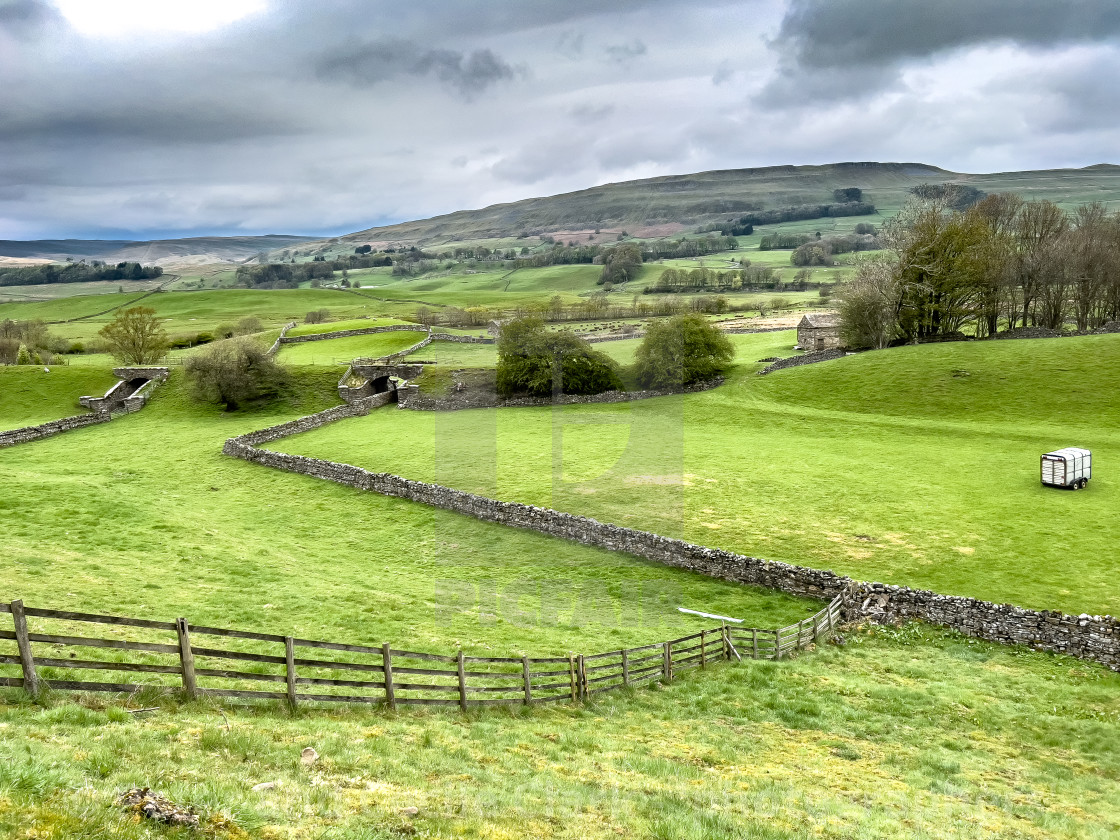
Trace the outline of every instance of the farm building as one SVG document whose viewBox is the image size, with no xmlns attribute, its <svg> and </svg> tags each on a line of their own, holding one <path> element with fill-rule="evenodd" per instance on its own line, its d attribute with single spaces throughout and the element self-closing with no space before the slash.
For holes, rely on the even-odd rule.
<svg viewBox="0 0 1120 840">
<path fill-rule="evenodd" d="M 840 315 L 827 314 L 806 314 L 797 326 L 797 340 L 798 346 L 807 351 L 816 351 L 836 349 L 842 346 L 840 334 Z"/>
</svg>

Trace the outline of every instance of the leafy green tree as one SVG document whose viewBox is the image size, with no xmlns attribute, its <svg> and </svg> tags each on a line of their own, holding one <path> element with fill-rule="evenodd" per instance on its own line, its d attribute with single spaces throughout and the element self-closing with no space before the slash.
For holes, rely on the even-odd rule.
<svg viewBox="0 0 1120 840">
<path fill-rule="evenodd" d="M 33 363 L 31 354 L 26 345 L 21 344 L 18 350 L 16 362 L 17 365 L 29 365 Z"/>
<path fill-rule="evenodd" d="M 498 339 L 497 390 L 502 397 L 523 394 L 545 398 L 556 394 L 592 394 L 622 388 L 617 365 L 608 355 L 592 349 L 586 341 L 570 333 L 546 330 L 543 321 L 533 316 L 511 320 L 503 325 Z"/>
<path fill-rule="evenodd" d="M 702 316 L 695 314 L 683 314 L 651 326 L 637 351 L 635 370 L 639 382 L 644 388 L 659 389 L 670 389 L 712 379 L 725 370 L 734 358 L 734 347 L 726 336 Z"/>
<path fill-rule="evenodd" d="M 642 264 L 642 254 L 640 246 L 636 243 L 628 242 L 617 246 L 604 253 L 602 258 L 603 268 L 598 281 L 600 285 L 607 283 L 616 284 L 626 282 L 635 278 Z"/>
<path fill-rule="evenodd" d="M 120 311 L 114 319 L 98 332 L 106 341 L 109 351 L 118 362 L 127 365 L 138 365 L 153 364 L 165 357 L 170 347 L 169 338 L 155 314 L 155 310 L 149 307 L 136 307 Z"/>
<path fill-rule="evenodd" d="M 237 410 L 249 403 L 276 396 L 286 381 L 286 372 L 257 341 L 249 337 L 240 337 L 215 343 L 205 350 L 189 357 L 184 367 L 186 375 L 192 386 L 196 398 L 202 401 L 224 404 L 229 411 Z"/>
</svg>

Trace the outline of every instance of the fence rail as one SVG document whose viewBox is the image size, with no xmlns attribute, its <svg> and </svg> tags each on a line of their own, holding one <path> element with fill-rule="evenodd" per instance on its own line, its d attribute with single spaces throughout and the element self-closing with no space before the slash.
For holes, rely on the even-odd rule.
<svg viewBox="0 0 1120 840">
<path fill-rule="evenodd" d="M 576 702 L 604 692 L 657 679 L 669 682 L 682 672 L 724 660 L 781 659 L 830 633 L 840 620 L 840 595 L 826 607 L 806 620 L 777 630 L 747 629 L 723 625 L 659 643 L 586 655 L 539 657 L 479 657 L 459 651 L 451 655 L 397 649 L 389 644 L 377 646 L 312 640 L 274 634 L 191 625 L 184 617 L 172 622 L 27 607 L 19 600 L 0 604 L 0 613 L 11 613 L 13 630 L 0 630 L 0 641 L 16 642 L 0 650 L 0 666 L 19 666 L 21 676 L 0 675 L 0 686 L 22 687 L 35 697 L 44 689 L 129 693 L 149 689 L 182 691 L 188 698 L 223 697 L 282 700 L 294 708 L 303 701 L 405 705 L 476 707 L 504 704 Z M 61 678 L 54 672 L 66 670 L 152 675 L 156 682 L 104 682 Z M 94 629 L 73 630 L 74 625 L 112 625 L 108 635 L 146 636 L 142 638 L 99 638 Z M 88 649 L 80 658 L 68 648 Z"/>
</svg>

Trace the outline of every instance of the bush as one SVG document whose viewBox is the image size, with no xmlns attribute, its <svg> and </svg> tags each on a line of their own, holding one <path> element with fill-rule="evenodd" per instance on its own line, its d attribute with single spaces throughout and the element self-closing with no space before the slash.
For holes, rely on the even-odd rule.
<svg viewBox="0 0 1120 840">
<path fill-rule="evenodd" d="M 224 404 L 227 410 L 233 411 L 250 403 L 276 396 L 286 380 L 286 373 L 257 341 L 247 337 L 240 337 L 219 342 L 203 351 L 188 358 L 184 367 L 186 375 L 190 381 L 196 398 L 203 401 Z"/>
<path fill-rule="evenodd" d="M 236 333 L 236 327 L 232 324 L 226 322 L 220 324 L 214 328 L 213 333 L 206 333 L 207 335 L 211 335 L 211 341 L 215 337 L 222 339 L 232 338 Z"/>
<path fill-rule="evenodd" d="M 250 335 L 261 332 L 263 329 L 260 319 L 254 316 L 246 316 L 239 320 L 233 333 L 239 336 Z"/>
<path fill-rule="evenodd" d="M 623 388 L 617 365 L 607 354 L 593 350 L 586 341 L 570 333 L 547 331 L 541 319 L 526 317 L 512 320 L 503 325 L 498 339 L 497 390 L 501 396 L 527 395 L 541 397 L 552 396 L 556 384 L 564 394 L 593 394 Z"/>
<path fill-rule="evenodd" d="M 734 347 L 725 335 L 699 314 L 685 314 L 651 326 L 637 352 L 635 370 L 638 382 L 645 388 L 658 389 L 672 389 L 712 379 L 727 368 L 734 356 Z"/>
<path fill-rule="evenodd" d="M 330 314 L 329 310 L 324 308 L 306 313 L 304 321 L 305 324 L 319 324 L 327 322 L 330 318 Z"/>
</svg>

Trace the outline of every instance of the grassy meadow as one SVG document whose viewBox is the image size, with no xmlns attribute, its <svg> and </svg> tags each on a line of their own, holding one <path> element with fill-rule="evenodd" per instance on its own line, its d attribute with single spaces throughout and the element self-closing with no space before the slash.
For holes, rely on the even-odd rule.
<svg viewBox="0 0 1120 840">
<path fill-rule="evenodd" d="M 1079 660 L 988 644 L 917 623 L 898 628 L 847 628 L 842 638 L 787 661 L 721 664 L 662 686 L 609 694 L 587 705 L 450 712 L 306 707 L 291 715 L 277 703 L 186 702 L 148 690 L 132 697 L 51 692 L 37 705 L 16 689 L 0 689 L 0 835 L 16 838 L 226 838 L 366 840 L 407 836 L 493 838 L 926 838 L 1112 838 L 1120 832 L 1120 675 Z M 1120 336 L 930 345 L 863 354 L 759 377 L 760 358 L 792 355 L 793 332 L 731 336 L 738 358 L 723 387 L 708 392 L 623 404 L 432 413 L 384 409 L 269 445 L 517 501 L 546 505 L 710 545 L 885 581 L 1071 612 L 1117 613 L 1115 464 L 1120 458 Z M 233 414 L 192 400 L 179 367 L 140 414 L 0 452 L 0 601 L 193 623 L 435 652 L 506 656 L 588 653 L 671 638 L 713 623 L 677 612 L 679 605 L 775 627 L 810 615 L 820 603 L 693 575 L 632 558 L 241 462 L 220 454 L 224 439 L 336 405 L 337 360 L 407 348 L 420 334 L 399 332 L 285 346 L 292 383 L 276 403 Z M 320 307 L 345 320 L 298 327 L 298 334 L 371 326 L 412 313 L 418 284 L 401 281 L 390 290 L 161 293 L 148 299 L 176 333 L 257 315 L 271 331 Z M 89 356 L 87 366 L 0 368 L 0 430 L 77 413 L 77 397 L 112 385 L 109 357 Z M 113 804 L 117 792 L 145 785 L 199 810 L 204 827 L 192 834 L 132 820 Z M 1038 487 L 1038 454 L 1068 444 L 1093 448 L 1097 469 L 1088 491 L 1072 493 Z M 444 369 L 493 367 L 495 347 L 435 342 L 418 354 Z M 58 317 L 106 308 L 102 296 L 0 306 L 0 317 Z M 637 339 L 595 345 L 624 365 L 632 362 Z M 455 305 L 476 295 L 465 282 L 461 290 L 423 292 L 425 299 Z M 51 327 L 79 337 L 95 333 L 106 317 Z M 480 293 L 498 301 L 516 295 L 515 276 Z M 322 757 L 309 769 L 298 758 L 307 745 Z M 0 639 L 0 657 L 15 654 L 14 642 Z"/>
<path fill-rule="evenodd" d="M 456 413 L 380 412 L 280 442 L 278 449 L 444 483 L 505 499 L 555 507 L 761 557 L 832 569 L 853 576 L 1040 608 L 1103 614 L 1118 613 L 1116 485 L 1106 465 L 1120 459 L 1120 419 L 1113 401 L 1120 384 L 1120 336 L 1099 336 L 1053 340 L 961 343 L 892 349 L 756 377 L 760 358 L 790 354 L 793 332 L 734 336 L 739 362 L 725 385 L 711 392 L 626 404 L 533 409 L 489 409 Z M 1085 445 L 1095 453 L 1097 471 L 1088 491 L 1072 494 L 1039 486 L 1038 455 L 1066 445 Z M 636 341 L 598 345 L 626 363 Z"/>
</svg>

